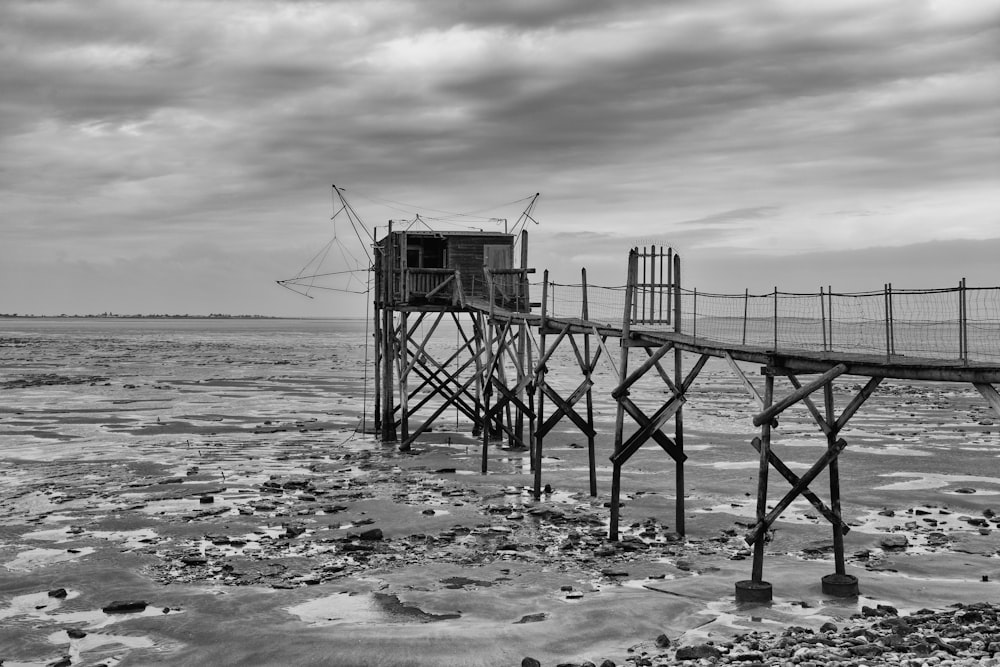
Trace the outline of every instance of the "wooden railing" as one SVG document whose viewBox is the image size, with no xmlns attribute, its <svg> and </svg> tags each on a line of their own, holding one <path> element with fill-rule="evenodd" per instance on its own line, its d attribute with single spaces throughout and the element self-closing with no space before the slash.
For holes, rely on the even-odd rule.
<svg viewBox="0 0 1000 667">
<path fill-rule="evenodd" d="M 488 299 L 495 305 L 516 312 L 530 312 L 530 298 L 527 274 L 534 273 L 534 269 L 523 268 L 517 269 L 491 269 L 484 266 L 484 274 L 486 281 Z"/>
<path fill-rule="evenodd" d="M 464 303 L 462 289 L 461 273 L 456 269 L 436 268 L 407 268 L 404 273 L 405 277 L 403 281 L 404 292 L 402 296 L 405 303 L 409 303 L 415 299 L 421 299 L 441 301 L 449 301 L 454 305 L 459 306 Z"/>
</svg>

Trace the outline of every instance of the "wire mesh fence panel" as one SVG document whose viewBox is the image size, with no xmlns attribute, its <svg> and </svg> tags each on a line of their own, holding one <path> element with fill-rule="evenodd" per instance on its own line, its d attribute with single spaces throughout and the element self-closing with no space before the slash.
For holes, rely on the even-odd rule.
<svg viewBox="0 0 1000 667">
<path fill-rule="evenodd" d="M 881 292 L 837 293 L 824 290 L 815 293 L 717 294 L 684 289 L 676 291 L 671 285 L 636 285 L 628 318 L 632 329 L 675 331 L 676 322 L 669 321 L 661 307 L 675 307 L 675 296 L 679 291 L 680 333 L 705 341 L 770 350 L 854 353 L 901 358 L 988 363 L 1000 362 L 1000 288 L 959 287 L 929 290 L 895 290 L 887 284 Z M 587 286 L 588 320 L 615 328 L 624 325 L 626 287 Z M 579 319 L 583 312 L 583 285 L 548 284 L 547 315 L 554 318 Z M 542 284 L 531 284 L 532 301 L 541 301 Z"/>
</svg>

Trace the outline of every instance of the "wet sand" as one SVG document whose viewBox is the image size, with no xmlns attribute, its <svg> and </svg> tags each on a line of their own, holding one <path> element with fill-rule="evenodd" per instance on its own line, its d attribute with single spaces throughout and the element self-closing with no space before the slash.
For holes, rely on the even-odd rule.
<svg viewBox="0 0 1000 667">
<path fill-rule="evenodd" d="M 860 579 L 861 597 L 845 600 L 823 596 L 819 578 L 833 571 L 831 530 L 810 504 L 797 500 L 781 517 L 766 548 L 765 579 L 775 584 L 773 604 L 739 607 L 733 585 L 750 574 L 749 550 L 742 538 L 753 518 L 757 460 L 750 446 L 753 406 L 724 365 L 711 363 L 695 384 L 685 410 L 687 453 L 686 536 L 676 533 L 674 473 L 664 452 L 650 447 L 634 456 L 624 476 L 623 540 L 606 540 L 614 409 L 606 370 L 597 379 L 599 495 L 588 496 L 585 442 L 566 425 L 545 441 L 544 480 L 553 492 L 533 500 L 526 452 L 491 447 L 488 475 L 479 474 L 480 444 L 452 413 L 406 455 L 357 431 L 366 405 L 363 325 L 262 325 L 262 329 L 91 328 L 18 330 L 6 320 L 0 334 L 0 657 L 5 665 L 283 665 L 517 665 L 528 655 L 547 665 L 566 663 L 667 664 L 679 646 L 724 642 L 741 633 L 860 624 L 864 607 L 891 606 L 903 613 L 1000 598 L 997 535 L 1000 481 L 995 475 L 1000 429 L 974 388 L 930 383 L 885 383 L 843 434 L 849 445 L 841 458 L 848 570 Z M 825 442 L 805 410 L 792 409 L 777 428 L 775 449 L 799 473 L 818 459 Z M 654 409 L 663 389 L 651 383 L 632 397 Z M 139 613 L 105 613 L 109 603 L 145 601 Z M 572 389 L 577 380 L 565 364 L 550 379 Z M 837 397 L 842 406 L 856 389 L 848 378 Z M 772 504 L 788 489 L 772 475 Z M 825 498 L 825 474 L 811 488 Z"/>
</svg>

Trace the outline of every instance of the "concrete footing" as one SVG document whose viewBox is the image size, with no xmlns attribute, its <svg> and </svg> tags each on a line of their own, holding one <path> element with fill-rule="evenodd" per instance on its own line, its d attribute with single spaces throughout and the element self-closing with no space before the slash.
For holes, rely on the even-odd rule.
<svg viewBox="0 0 1000 667">
<path fill-rule="evenodd" d="M 826 575 L 822 577 L 822 593 L 838 597 L 856 597 L 859 593 L 858 580 L 856 576 L 848 574 L 839 574 L 835 573 Z"/>
<path fill-rule="evenodd" d="M 736 602 L 746 602 L 763 603 L 772 601 L 772 587 L 771 583 L 764 581 L 743 580 L 737 582 L 735 586 Z"/>
</svg>

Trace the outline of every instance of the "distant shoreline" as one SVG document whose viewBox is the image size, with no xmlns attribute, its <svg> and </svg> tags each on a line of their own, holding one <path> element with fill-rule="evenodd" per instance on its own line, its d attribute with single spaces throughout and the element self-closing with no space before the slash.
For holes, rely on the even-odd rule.
<svg viewBox="0 0 1000 667">
<path fill-rule="evenodd" d="M 160 319 L 225 320 L 340 320 L 347 321 L 368 319 L 362 316 L 350 317 L 281 316 L 251 315 L 225 315 L 221 314 L 199 315 L 182 315 L 160 314 L 151 315 L 135 314 L 100 314 L 72 315 L 64 314 L 56 315 L 14 314 L 0 313 L 0 319 L 105 319 L 110 320 L 149 319 L 156 320 Z"/>
</svg>

